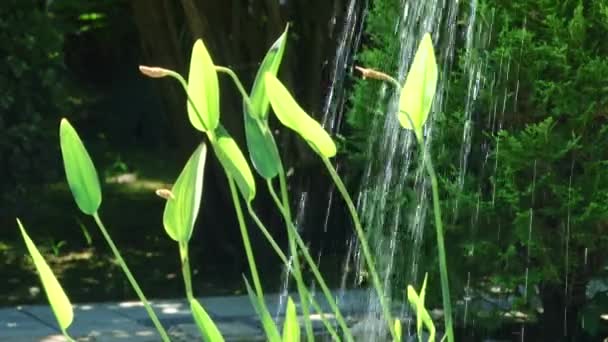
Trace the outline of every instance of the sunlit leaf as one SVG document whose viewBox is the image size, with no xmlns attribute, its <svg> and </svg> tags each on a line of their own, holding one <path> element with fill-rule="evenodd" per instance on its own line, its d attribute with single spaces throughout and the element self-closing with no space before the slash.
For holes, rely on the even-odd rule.
<svg viewBox="0 0 608 342">
<path fill-rule="evenodd" d="M 195 150 L 177 179 L 171 191 L 172 197 L 167 198 L 163 216 L 163 224 L 168 235 L 175 241 L 184 243 L 188 242 L 191 236 L 196 218 L 199 210 L 203 186 L 203 178 L 206 156 L 206 147 L 204 143 Z"/>
<path fill-rule="evenodd" d="M 251 112 L 248 107 L 244 102 L 244 116 L 246 139 L 250 158 L 255 169 L 261 176 L 268 179 L 274 177 L 278 174 L 281 164 L 276 144 L 269 128 L 267 120 L 268 116 L 269 102 L 265 89 L 264 76 L 266 72 L 276 75 L 281 62 L 286 43 L 288 28 L 284 32 L 271 47 L 267 53 L 257 73 L 251 93 L 250 100 L 252 105 Z"/>
<path fill-rule="evenodd" d="M 428 117 L 432 104 L 436 89 L 438 76 L 437 65 L 433 46 L 430 34 L 426 33 L 424 36 L 415 55 L 404 85 L 401 92 L 399 106 L 399 120 L 402 127 L 413 130 L 417 136 L 422 137 L 422 129 Z"/>
<path fill-rule="evenodd" d="M 396 342 L 400 342 L 402 339 L 402 326 L 400 321 L 397 317 L 394 322 L 395 340 Z"/>
<path fill-rule="evenodd" d="M 319 123 L 309 116 L 297 103 L 281 82 L 272 74 L 266 72 L 265 77 L 267 93 L 272 107 L 277 117 L 282 124 L 293 130 L 303 137 L 314 150 L 327 158 L 332 157 L 336 154 L 336 147 L 330 136 Z"/>
<path fill-rule="evenodd" d="M 300 327 L 298 321 L 296 309 L 295 305 L 291 297 L 288 298 L 286 314 L 283 330 L 283 342 L 289 342 L 300 341 Z"/>
<path fill-rule="evenodd" d="M 71 324 L 73 320 L 73 311 L 72 306 L 67 296 L 48 265 L 27 233 L 20 220 L 16 219 L 27 248 L 40 277 L 42 284 L 47 296 L 48 300 L 58 322 L 61 331 L 64 332 Z"/>
<path fill-rule="evenodd" d="M 272 318 L 265 305 L 261 301 L 255 294 L 249 283 L 245 277 L 244 279 L 248 295 L 256 313 L 260 319 L 267 338 L 267 341 L 272 342 L 281 342 L 281 337 L 275 323 Z"/>
<path fill-rule="evenodd" d="M 194 44 L 191 56 L 188 80 L 188 93 L 194 104 L 194 108 L 189 101 L 187 108 L 190 121 L 197 130 L 204 131 L 212 131 L 219 125 L 219 113 L 220 109 L 219 100 L 219 90 L 218 79 L 214 64 L 202 40 L 198 39 Z"/>
<path fill-rule="evenodd" d="M 223 127 L 220 124 L 215 131 L 215 137 L 213 141 L 213 148 L 221 164 L 227 173 L 231 177 L 235 180 L 238 187 L 242 195 L 247 201 L 251 201 L 255 197 L 256 191 L 255 180 L 246 159 L 235 141 Z"/>
<path fill-rule="evenodd" d="M 287 39 L 288 28 L 287 26 L 283 33 L 274 43 L 268 51 L 257 72 L 250 98 L 253 106 L 254 113 L 251 113 L 251 115 L 264 121 L 268 119 L 269 101 L 265 89 L 264 76 L 267 72 L 275 76 L 277 73 L 281 63 L 285 48 Z"/>
<path fill-rule="evenodd" d="M 425 307 L 424 301 L 426 286 L 427 279 L 427 275 L 425 275 L 421 292 L 420 297 L 414 288 L 410 285 L 408 285 L 407 292 L 408 301 L 413 308 L 416 312 L 417 320 L 417 335 L 421 341 L 422 326 L 424 324 L 429 332 L 429 341 L 435 341 L 435 336 L 436 330 L 434 324 L 430 315 Z"/>
<path fill-rule="evenodd" d="M 223 342 L 224 339 L 216 325 L 208 314 L 201 305 L 195 298 L 190 299 L 190 304 L 193 316 L 196 324 L 205 342 Z"/>
<path fill-rule="evenodd" d="M 66 177 L 73 196 L 80 210 L 87 214 L 92 215 L 97 211 L 101 203 L 102 198 L 98 175 L 91 159 L 80 138 L 75 130 L 65 118 L 60 122 L 60 143 Z"/>
</svg>

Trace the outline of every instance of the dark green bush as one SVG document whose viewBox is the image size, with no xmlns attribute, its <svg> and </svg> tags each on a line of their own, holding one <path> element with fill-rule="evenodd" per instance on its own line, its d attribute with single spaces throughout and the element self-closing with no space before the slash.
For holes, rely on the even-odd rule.
<svg viewBox="0 0 608 342">
<path fill-rule="evenodd" d="M 69 105 L 63 61 L 63 36 L 55 27 L 52 14 L 46 10 L 41 1 L 27 0 L 5 0 L 0 7 L 0 52 L 5 64 L 0 70 L 0 133 L 0 167 L 3 171 L 0 192 L 5 199 L 12 198 L 16 191 L 24 191 L 23 184 L 34 182 L 38 183 L 57 175 L 49 174 L 49 165 L 56 162 L 55 148 L 49 139 L 56 134 L 55 123 L 58 116 L 65 115 Z"/>
<path fill-rule="evenodd" d="M 484 63 L 483 84 L 469 122 L 472 126 L 471 146 L 466 174 L 460 175 L 461 145 L 465 120 L 464 110 L 468 78 L 464 44 L 460 41 L 450 76 L 450 89 L 444 111 L 437 114 L 433 139 L 433 155 L 439 172 L 446 217 L 450 260 L 460 260 L 449 263 L 452 285 L 461 296 L 468 282 L 468 290 L 485 290 L 498 285 L 508 292 L 516 308 L 537 317 L 545 327 L 552 326 L 541 338 L 555 341 L 563 336 L 564 307 L 567 311 L 569 338 L 581 336 L 580 313 L 586 302 L 585 287 L 591 277 L 599 273 L 606 263 L 608 237 L 608 179 L 606 171 L 608 151 L 608 35 L 608 4 L 601 1 L 515 1 L 485 0 L 478 7 L 478 24 L 486 31 L 492 24 L 492 34 L 487 46 L 480 45 L 469 55 Z M 380 85 L 368 82 L 356 89 L 349 121 L 354 139 L 353 162 L 367 161 L 359 157 L 365 150 L 364 136 L 381 133 L 371 131 L 369 117 L 373 114 L 378 92 L 371 89 Z M 394 45 L 381 43 L 360 56 L 362 63 L 394 74 L 393 64 L 387 62 L 394 54 Z M 377 29 L 388 14 L 373 16 L 368 17 L 371 42 L 383 42 L 393 40 L 392 31 Z M 428 256 L 425 265 L 432 273 L 438 268 L 430 250 L 434 244 L 433 230 L 428 227 L 425 239 L 429 241 L 421 252 Z M 535 288 L 545 309 L 543 314 L 537 316 L 534 306 Z M 385 10 L 391 1 L 375 1 L 376 11 Z M 466 6 L 462 6 L 461 22 L 467 22 Z M 429 284 L 438 284 L 436 274 Z M 528 294 L 522 290 L 526 283 Z"/>
</svg>

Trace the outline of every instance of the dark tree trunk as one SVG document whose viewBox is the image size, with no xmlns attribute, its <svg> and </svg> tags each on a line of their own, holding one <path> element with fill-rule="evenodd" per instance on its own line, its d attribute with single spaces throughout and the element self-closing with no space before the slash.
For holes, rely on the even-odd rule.
<svg viewBox="0 0 608 342">
<path fill-rule="evenodd" d="M 178 32 L 180 28 L 176 25 L 175 16 L 176 6 L 169 0 L 158 0 L 154 1 L 142 0 L 131 1 L 135 22 L 140 34 L 142 49 L 146 58 L 142 63 L 166 67 L 180 72 L 184 71 L 184 57 L 180 47 Z M 172 79 L 150 80 L 158 90 L 158 95 L 162 97 L 169 122 L 171 126 L 170 135 L 177 146 L 182 155 L 186 156 L 195 144 L 195 133 L 191 128 L 189 123 L 185 118 L 185 95 L 180 85 Z"/>
</svg>

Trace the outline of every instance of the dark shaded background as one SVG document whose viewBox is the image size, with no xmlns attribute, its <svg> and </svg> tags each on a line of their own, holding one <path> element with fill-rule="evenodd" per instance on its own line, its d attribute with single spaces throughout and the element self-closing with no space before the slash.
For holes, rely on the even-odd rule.
<svg viewBox="0 0 608 342">
<path fill-rule="evenodd" d="M 291 27 L 280 76 L 312 116 L 319 116 L 329 85 L 337 38 L 342 29 L 345 1 L 261 1 L 127 0 L 95 1 L 57 0 L 52 1 L 6 0 L 0 6 L 0 55 L 5 55 L 6 68 L 1 69 L 0 85 L 12 91 L 0 97 L 0 131 L 0 163 L 2 170 L 0 213 L 0 250 L 2 262 L 0 272 L 8 280 L 0 291 L 0 305 L 43 300 L 36 290 L 37 281 L 26 259 L 14 219 L 20 217 L 41 249 L 47 254 L 74 301 L 87 301 L 132 296 L 91 219 L 78 212 L 64 182 L 57 135 L 60 117 L 67 117 L 81 134 L 102 178 L 104 197 L 100 213 L 132 268 L 151 297 L 180 296 L 181 288 L 176 247 L 165 235 L 162 226 L 163 201 L 153 195 L 156 188 L 170 185 L 201 138 L 186 119 L 184 94 L 176 82 L 169 80 L 150 80 L 139 74 L 137 66 L 143 64 L 167 67 L 186 75 L 191 46 L 197 37 L 204 40 L 216 64 L 231 67 L 248 88 L 266 51 L 289 22 Z M 241 291 L 241 273 L 247 273 L 241 242 L 223 171 L 210 153 L 206 171 L 203 203 L 192 245 L 195 280 L 205 294 Z M 333 267 L 331 274 L 339 274 L 339 260 L 346 243 L 345 230 L 338 218 L 329 236 L 321 233 L 327 207 L 328 179 L 306 146 L 282 129 L 277 136 L 287 169 L 294 168 L 290 181 L 294 203 L 302 189 L 309 191 L 305 235 L 314 248 L 324 245 L 329 262 L 322 266 Z M 229 80 L 220 75 L 222 122 L 245 151 L 240 97 Z M 280 286 L 280 265 L 262 238 L 253 231 L 254 245 L 270 289 Z M 278 240 L 284 243 L 283 228 L 267 194 L 261 190 L 254 206 Z"/>
</svg>

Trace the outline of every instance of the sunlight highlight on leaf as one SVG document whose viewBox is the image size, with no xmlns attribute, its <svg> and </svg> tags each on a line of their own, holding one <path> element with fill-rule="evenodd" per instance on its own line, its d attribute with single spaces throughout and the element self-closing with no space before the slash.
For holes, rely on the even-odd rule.
<svg viewBox="0 0 608 342">
<path fill-rule="evenodd" d="M 224 126 L 219 125 L 215 132 L 215 137 L 212 145 L 217 156 L 226 172 L 235 180 L 240 192 L 247 201 L 252 201 L 256 193 L 256 187 L 254 178 L 246 159 L 235 141 L 223 127 Z"/>
<path fill-rule="evenodd" d="M 203 187 L 203 179 L 206 157 L 206 146 L 203 142 L 193 153 L 183 169 L 170 192 L 171 195 L 167 199 L 163 215 L 163 222 L 166 232 L 173 240 L 183 243 L 187 243 L 190 239 L 199 210 Z"/>
<path fill-rule="evenodd" d="M 283 342 L 300 341 L 300 330 L 295 304 L 290 296 L 287 303 L 286 315 L 283 330 Z"/>
<path fill-rule="evenodd" d="M 196 299 L 192 298 L 190 301 L 190 305 L 195 322 L 205 341 L 210 342 L 223 342 L 224 338 L 214 322 L 202 306 Z"/>
<path fill-rule="evenodd" d="M 282 124 L 293 130 L 303 137 L 315 151 L 328 158 L 335 156 L 336 152 L 336 146 L 330 136 L 319 123 L 309 116 L 298 104 L 281 82 L 273 74 L 265 73 L 266 88 L 271 105 L 277 117 Z"/>
<path fill-rule="evenodd" d="M 188 80 L 188 94 L 192 100 L 194 106 L 188 101 L 187 108 L 190 121 L 195 128 L 200 131 L 213 131 L 218 126 L 220 111 L 218 78 L 213 61 L 202 40 L 198 39 L 194 44 L 192 50 Z"/>
<path fill-rule="evenodd" d="M 27 233 L 20 220 L 18 218 L 17 223 L 19 227 L 27 248 L 40 277 L 42 284 L 47 296 L 48 300 L 58 322 L 59 326 L 64 333 L 71 324 L 73 320 L 73 311 L 72 306 L 67 296 L 50 268 Z"/>
<path fill-rule="evenodd" d="M 71 125 L 65 117 L 60 124 L 60 143 L 66 177 L 73 196 L 80 210 L 89 215 L 93 215 L 98 209 L 101 203 L 102 198 L 99 180 L 95 167 L 88 153 L 76 131 Z"/>
<path fill-rule="evenodd" d="M 437 65 L 432 41 L 429 33 L 426 33 L 421 41 L 401 92 L 399 106 L 399 120 L 402 127 L 413 130 L 418 137 L 422 137 L 422 129 L 427 119 L 431 109 L 436 89 L 438 76 Z"/>
</svg>

